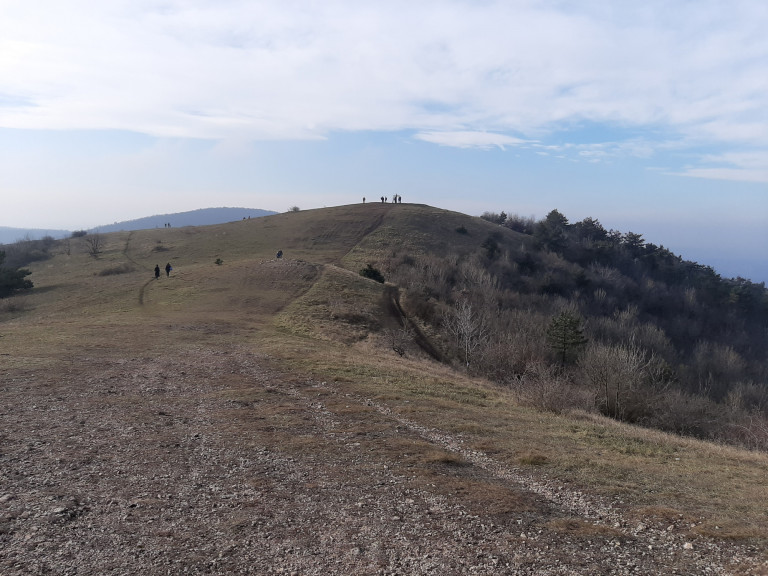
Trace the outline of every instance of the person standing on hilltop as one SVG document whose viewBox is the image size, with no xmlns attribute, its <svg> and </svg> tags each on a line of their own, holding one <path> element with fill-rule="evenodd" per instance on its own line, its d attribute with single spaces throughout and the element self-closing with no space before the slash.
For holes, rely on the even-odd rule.
<svg viewBox="0 0 768 576">
<path fill-rule="evenodd" d="M 167 277 L 171 276 L 170 275 L 170 271 L 172 270 L 172 267 L 170 263 L 167 263 L 165 267 L 165 269 Z"/>
<path fill-rule="evenodd" d="M 159 265 L 156 265 L 154 271 L 155 275 L 155 279 L 159 279 L 160 273 L 160 269 Z"/>
</svg>

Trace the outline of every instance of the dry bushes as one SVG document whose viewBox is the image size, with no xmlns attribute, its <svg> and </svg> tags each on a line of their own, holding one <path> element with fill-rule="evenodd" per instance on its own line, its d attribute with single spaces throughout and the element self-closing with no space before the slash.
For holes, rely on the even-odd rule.
<svg viewBox="0 0 768 576">
<path fill-rule="evenodd" d="M 106 268 L 97 273 L 98 276 L 103 276 L 118 275 L 133 272 L 135 267 L 127 263 L 123 263 L 112 267 Z"/>
<path fill-rule="evenodd" d="M 17 297 L 13 298 L 0 298 L 0 314 L 10 314 L 19 313 L 25 311 L 27 308 L 23 300 L 22 300 Z"/>
<path fill-rule="evenodd" d="M 534 243 L 495 234 L 492 258 L 478 235 L 475 253 L 393 255 L 384 265 L 389 279 L 403 290 L 409 316 L 416 316 L 433 327 L 430 332 L 453 362 L 471 373 L 511 387 L 523 403 L 559 413 L 571 407 L 596 411 L 620 420 L 694 436 L 752 446 L 764 445 L 763 423 L 768 416 L 768 387 L 764 384 L 765 368 L 754 360 L 751 350 L 760 345 L 762 336 L 738 332 L 740 321 L 733 312 L 730 320 L 715 310 L 713 296 L 702 287 L 694 289 L 667 270 L 668 277 L 627 255 L 623 241 L 616 235 L 614 247 L 592 245 L 593 259 L 568 260 L 569 255 L 536 249 Z M 585 318 L 584 335 L 589 342 L 574 364 L 552 369 L 545 331 L 552 318 L 565 309 Z M 723 329 L 730 325 L 733 342 L 724 340 Z M 751 348 L 743 343 L 748 336 L 754 341 Z M 739 388 L 740 383 L 751 383 L 752 388 Z M 521 258 L 529 258 L 529 265 L 523 266 Z M 665 264 L 678 266 L 674 258 Z M 687 274 L 705 273 L 687 270 Z"/>
<path fill-rule="evenodd" d="M 591 410 L 594 405 L 594 399 L 588 391 L 571 383 L 563 372 L 543 362 L 539 362 L 530 365 L 523 374 L 508 381 L 508 385 L 520 403 L 543 410 L 559 414 L 575 410 Z"/>
</svg>

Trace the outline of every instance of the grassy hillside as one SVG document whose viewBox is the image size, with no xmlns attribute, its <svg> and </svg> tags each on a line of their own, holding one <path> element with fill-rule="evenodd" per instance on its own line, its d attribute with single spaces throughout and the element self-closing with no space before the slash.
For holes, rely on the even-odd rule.
<svg viewBox="0 0 768 576">
<path fill-rule="evenodd" d="M 0 549 L 0 572 L 20 574 L 55 551 L 22 546 L 36 515 L 22 515 L 19 502 L 33 507 L 47 497 L 57 502 L 77 489 L 79 502 L 66 526 L 51 522 L 35 529 L 51 542 L 66 542 L 74 531 L 143 512 L 159 526 L 174 508 L 153 501 L 157 475 L 179 455 L 179 472 L 167 471 L 165 486 L 195 481 L 198 430 L 233 461 L 216 464 L 219 477 L 243 473 L 240 482 L 268 498 L 257 476 L 246 476 L 244 460 L 264 451 L 291 462 L 327 467 L 296 485 L 296 492 L 315 485 L 303 499 L 321 498 L 334 473 L 350 484 L 371 482 L 371 494 L 387 483 L 371 480 L 383 469 L 404 483 L 402 499 L 449 502 L 486 538 L 487 552 L 506 559 L 507 565 L 539 573 L 556 561 L 566 573 L 622 573 L 610 559 L 624 547 L 641 573 L 671 574 L 710 563 L 723 573 L 765 574 L 768 569 L 768 455 L 637 428 L 586 411 L 547 412 L 524 406 L 512 389 L 440 363 L 412 342 L 403 357 L 392 351 L 390 337 L 401 328 L 391 289 L 357 274 L 368 262 L 383 268 L 389 278 L 402 258 L 459 258 L 472 254 L 498 227 L 481 219 L 420 205 L 366 204 L 289 213 L 209 227 L 160 229 L 105 234 L 102 253 L 93 258 L 76 238 L 47 261 L 31 263 L 33 291 L 0 301 L 0 440 Z M 136 527 L 147 550 L 172 552 L 193 566 L 198 562 L 173 530 L 205 530 L 180 512 L 174 528 Z M 243 523 L 221 525 L 218 532 L 238 543 L 266 538 L 255 518 L 242 503 L 234 507 Z M 369 543 L 347 564 L 362 573 L 397 569 L 398 563 Z M 444 523 L 437 511 L 394 515 L 423 525 L 411 535 L 415 542 Z M 138 446 L 145 450 L 120 478 L 132 477 L 140 494 L 129 494 L 113 474 L 130 460 L 115 455 Z M 443 573 L 462 573 L 480 557 L 478 543 L 468 547 L 457 536 L 455 555 L 472 559 Z M 313 546 L 329 555 L 341 544 L 285 533 L 284 540 Z M 118 547 L 115 554 L 135 569 L 153 563 Z M 296 568 L 322 565 L 321 556 L 280 561 Z M 424 321 L 414 317 L 414 326 L 440 346 L 440 336 Z M 403 285 L 399 296 L 408 315 L 418 298 Z M 339 495 L 336 506 L 353 514 L 361 507 Z M 505 230 L 505 243 L 526 242 L 525 234 Z M 153 268 L 173 265 L 171 276 L 154 279 Z M 74 550 L 72 558 L 85 558 L 85 552 Z"/>
</svg>

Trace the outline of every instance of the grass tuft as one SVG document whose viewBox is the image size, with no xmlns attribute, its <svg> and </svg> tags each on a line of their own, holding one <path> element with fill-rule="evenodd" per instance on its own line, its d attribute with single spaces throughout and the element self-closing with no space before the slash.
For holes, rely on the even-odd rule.
<svg viewBox="0 0 768 576">
<path fill-rule="evenodd" d="M 536 452 L 527 452 L 520 455 L 517 459 L 518 463 L 523 465 L 536 466 L 541 466 L 545 465 L 549 462 L 549 458 L 543 454 Z"/>
</svg>

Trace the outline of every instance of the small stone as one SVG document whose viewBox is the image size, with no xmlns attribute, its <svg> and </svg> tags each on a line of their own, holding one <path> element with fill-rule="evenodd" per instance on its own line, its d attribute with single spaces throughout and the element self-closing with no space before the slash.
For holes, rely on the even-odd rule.
<svg viewBox="0 0 768 576">
<path fill-rule="evenodd" d="M 692 543 L 690 542 L 686 542 L 685 544 L 684 542 L 683 548 L 687 550 L 692 550 L 694 547 Z"/>
</svg>

